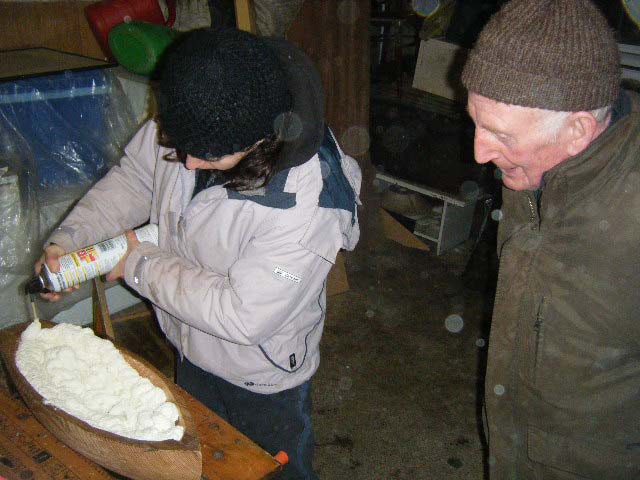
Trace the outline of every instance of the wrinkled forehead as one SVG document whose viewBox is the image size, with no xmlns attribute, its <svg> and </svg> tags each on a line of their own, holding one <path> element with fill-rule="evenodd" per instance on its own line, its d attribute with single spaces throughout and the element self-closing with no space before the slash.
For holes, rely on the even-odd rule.
<svg viewBox="0 0 640 480">
<path fill-rule="evenodd" d="M 505 128 L 515 123 L 522 123 L 533 125 L 540 119 L 544 110 L 530 107 L 526 107 L 504 103 L 488 97 L 483 96 L 474 92 L 469 92 L 467 106 L 467 111 L 476 125 L 481 125 L 488 124 L 494 126 Z"/>
</svg>

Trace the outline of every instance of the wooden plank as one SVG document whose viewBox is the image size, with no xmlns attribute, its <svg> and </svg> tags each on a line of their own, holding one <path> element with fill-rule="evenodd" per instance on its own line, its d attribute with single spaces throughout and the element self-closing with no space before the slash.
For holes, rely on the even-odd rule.
<svg viewBox="0 0 640 480">
<path fill-rule="evenodd" d="M 0 389 L 0 456 L 2 460 L 0 464 L 0 475 L 8 479 L 63 480 L 108 480 L 113 478 L 102 469 L 60 442 L 43 427 L 19 399 L 11 397 L 6 390 Z"/>
<path fill-rule="evenodd" d="M 303 49 L 314 62 L 318 69 L 322 80 L 325 98 L 325 119 L 334 132 L 342 148 L 357 160 L 362 170 L 363 176 L 361 198 L 366 207 L 359 212 L 361 238 L 357 249 L 366 249 L 381 237 L 379 220 L 375 204 L 379 200 L 374 186 L 375 170 L 370 160 L 369 151 L 370 57 L 369 23 L 371 4 L 370 0 L 305 0 L 296 18 L 286 34 L 286 38 Z"/>
<path fill-rule="evenodd" d="M 18 2 L 5 2 L 0 2 L 0 50 L 8 50 L 35 47 L 47 47 L 52 49 L 104 60 L 105 58 L 94 36 L 84 15 L 84 7 L 94 2 L 90 1 Z"/>
<path fill-rule="evenodd" d="M 368 131 L 369 119 L 369 65 L 370 61 L 369 42 L 369 1 L 358 0 L 346 2 L 337 0 L 306 0 L 286 36 L 289 40 L 303 48 L 316 65 L 322 79 L 325 97 L 325 116 L 345 151 L 355 157 L 361 159 L 367 150 L 359 145 L 356 138 L 348 138 L 350 129 L 357 127 Z"/>
<path fill-rule="evenodd" d="M 256 29 L 255 12 L 252 0 L 235 0 L 236 25 L 238 29 L 256 34 Z"/>
<path fill-rule="evenodd" d="M 92 280 L 92 300 L 93 322 L 93 329 L 95 334 L 101 338 L 105 338 L 115 343 L 115 335 L 111 318 L 109 313 L 104 284 L 99 275 Z"/>
<path fill-rule="evenodd" d="M 0 51 L 0 79 L 4 80 L 56 73 L 68 71 L 84 70 L 111 66 L 108 62 L 78 55 L 44 48 L 34 48 L 32 49 L 25 49 L 5 51 Z"/>
</svg>

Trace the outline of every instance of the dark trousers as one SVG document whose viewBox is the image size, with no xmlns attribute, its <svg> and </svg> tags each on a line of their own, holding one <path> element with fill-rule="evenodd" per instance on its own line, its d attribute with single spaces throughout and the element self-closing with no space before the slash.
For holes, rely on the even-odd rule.
<svg viewBox="0 0 640 480">
<path fill-rule="evenodd" d="M 194 365 L 185 358 L 177 361 L 176 380 L 180 386 L 221 417 L 272 455 L 282 450 L 288 454 L 289 461 L 278 478 L 296 480 L 314 480 L 318 478 L 312 467 L 314 440 L 311 424 L 311 385 L 309 381 L 297 387 L 273 394 L 258 394 L 232 384 Z"/>
</svg>

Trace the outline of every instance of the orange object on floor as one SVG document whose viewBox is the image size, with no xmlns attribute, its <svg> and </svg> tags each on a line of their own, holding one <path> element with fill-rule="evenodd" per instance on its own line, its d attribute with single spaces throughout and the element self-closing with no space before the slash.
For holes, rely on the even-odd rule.
<svg viewBox="0 0 640 480">
<path fill-rule="evenodd" d="M 287 453 L 284 451 L 279 451 L 274 457 L 281 465 L 285 465 L 289 462 L 289 458 Z"/>
</svg>

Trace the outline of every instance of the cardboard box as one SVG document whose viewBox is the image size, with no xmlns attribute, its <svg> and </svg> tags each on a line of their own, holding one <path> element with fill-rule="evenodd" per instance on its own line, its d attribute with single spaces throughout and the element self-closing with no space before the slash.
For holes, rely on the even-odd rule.
<svg viewBox="0 0 640 480">
<path fill-rule="evenodd" d="M 466 103 L 466 91 L 461 82 L 462 69 L 467 56 L 467 50 L 455 44 L 435 39 L 430 39 L 426 41 L 421 41 L 412 86 L 417 89 L 455 101 Z"/>
</svg>

